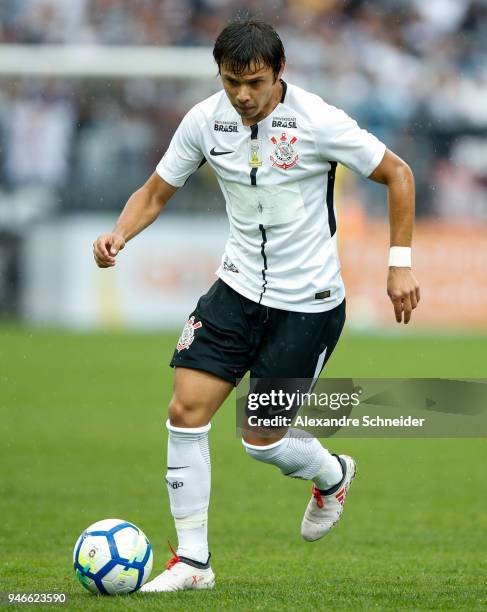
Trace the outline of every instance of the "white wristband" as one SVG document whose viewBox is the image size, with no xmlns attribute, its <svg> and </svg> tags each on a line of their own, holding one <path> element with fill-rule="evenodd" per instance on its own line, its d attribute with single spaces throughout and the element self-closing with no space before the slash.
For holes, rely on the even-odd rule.
<svg viewBox="0 0 487 612">
<path fill-rule="evenodd" d="M 411 267 L 411 247 L 391 246 L 389 254 L 389 267 Z"/>
</svg>

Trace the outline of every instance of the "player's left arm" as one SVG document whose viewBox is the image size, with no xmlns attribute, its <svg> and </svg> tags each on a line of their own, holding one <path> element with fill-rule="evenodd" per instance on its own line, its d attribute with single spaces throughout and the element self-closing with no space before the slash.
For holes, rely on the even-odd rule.
<svg viewBox="0 0 487 612">
<path fill-rule="evenodd" d="M 414 221 L 415 203 L 415 185 L 413 173 L 407 164 L 390 150 L 386 150 L 383 159 L 369 177 L 372 181 L 387 185 L 388 195 L 390 233 L 390 246 L 411 248 Z M 417 306 L 420 300 L 420 291 L 419 284 L 412 272 L 410 263 L 407 258 L 408 252 L 403 250 L 393 254 L 406 258 L 402 261 L 395 261 L 392 255 L 390 262 L 387 281 L 387 292 L 394 307 L 396 322 L 407 324 L 410 320 L 412 312 Z"/>
</svg>

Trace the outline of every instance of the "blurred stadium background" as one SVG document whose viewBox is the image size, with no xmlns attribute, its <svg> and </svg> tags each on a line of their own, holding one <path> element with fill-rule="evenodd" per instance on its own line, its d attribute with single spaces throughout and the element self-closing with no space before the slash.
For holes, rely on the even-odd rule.
<svg viewBox="0 0 487 612">
<path fill-rule="evenodd" d="M 239 11 L 267 18 L 279 29 L 288 52 L 287 80 L 305 86 L 344 109 L 406 159 L 414 169 L 418 189 L 414 265 L 422 286 L 422 302 L 409 327 L 397 327 L 385 290 L 388 240 L 385 190 L 341 168 L 337 188 L 341 256 L 349 299 L 347 330 L 325 372 L 332 377 L 487 377 L 487 0 L 0 0 L 0 409 L 2 425 L 0 501 L 3 590 L 69 593 L 71 610 L 119 609 L 120 602 L 85 597 L 71 572 L 71 549 L 82 528 L 106 516 L 122 516 L 142 526 L 155 549 L 155 571 L 162 571 L 167 537 L 176 543 L 163 484 L 163 421 L 172 386 L 168 361 L 183 323 L 198 297 L 213 280 L 226 235 L 225 209 L 214 179 L 203 166 L 177 194 L 159 220 L 121 254 L 115 270 L 98 270 L 92 261 L 91 244 L 98 234 L 109 230 L 128 196 L 152 173 L 181 117 L 192 104 L 220 88 L 210 50 L 217 32 Z M 297 530 L 309 483 L 286 480 L 262 465 L 250 464 L 236 435 L 233 397 L 214 419 L 211 444 L 214 481 L 210 522 L 218 589 L 195 602 L 188 592 L 170 599 L 178 610 L 213 609 L 285 610 L 332 609 L 486 609 L 485 439 L 327 440 L 332 452 L 350 452 L 359 461 L 360 473 L 341 527 L 315 548 L 301 541 Z M 124 601 L 124 609 L 154 609 L 154 599 Z"/>
<path fill-rule="evenodd" d="M 192 104 L 220 88 L 210 51 L 214 38 L 228 20 L 238 14 L 255 14 L 271 21 L 281 33 L 289 57 L 285 78 L 321 94 L 327 101 L 343 108 L 409 162 L 417 178 L 417 217 L 414 264 L 423 289 L 423 302 L 414 317 L 414 330 L 487 330 L 487 2 L 483 0 L 376 0 L 248 0 L 2 0 L 0 12 L 0 314 L 29 323 L 59 325 L 70 330 L 115 327 L 178 330 L 199 295 L 211 283 L 226 236 L 223 201 L 211 173 L 203 167 L 176 196 L 156 224 L 123 253 L 115 271 L 97 271 L 91 259 L 91 243 L 98 233 L 109 230 L 126 199 L 153 171 L 180 119 Z M 393 330 L 392 311 L 384 292 L 388 237 L 385 190 L 342 169 L 337 186 L 341 255 L 349 299 L 348 329 Z"/>
</svg>

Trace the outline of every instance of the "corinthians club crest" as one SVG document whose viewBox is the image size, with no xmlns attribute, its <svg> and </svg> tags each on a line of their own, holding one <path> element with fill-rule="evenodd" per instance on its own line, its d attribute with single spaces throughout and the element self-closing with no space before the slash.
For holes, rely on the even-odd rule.
<svg viewBox="0 0 487 612">
<path fill-rule="evenodd" d="M 294 135 L 289 141 L 286 133 L 283 132 L 280 138 L 272 137 L 271 141 L 275 146 L 273 154 L 270 157 L 273 166 L 276 166 L 282 169 L 287 170 L 291 168 L 297 164 L 299 157 L 293 146 L 298 140 Z"/>
<path fill-rule="evenodd" d="M 182 332 L 177 344 L 177 349 L 178 353 L 184 349 L 188 349 L 192 343 L 194 339 L 194 334 L 195 330 L 201 328 L 203 325 L 201 321 L 195 323 L 195 317 L 191 316 L 185 325 Z"/>
</svg>

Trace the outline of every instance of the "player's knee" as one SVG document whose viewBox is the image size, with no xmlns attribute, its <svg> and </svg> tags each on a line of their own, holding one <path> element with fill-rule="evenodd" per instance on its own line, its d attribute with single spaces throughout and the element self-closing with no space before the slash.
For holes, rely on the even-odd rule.
<svg viewBox="0 0 487 612">
<path fill-rule="evenodd" d="M 192 421 L 191 406 L 177 398 L 178 397 L 173 397 L 169 405 L 168 410 L 168 414 L 169 420 L 172 425 L 176 427 L 193 427 Z"/>
<path fill-rule="evenodd" d="M 168 408 L 168 415 L 170 424 L 176 427 L 184 427 L 188 428 L 199 427 L 207 424 L 209 420 L 203 405 L 196 402 L 187 402 L 173 395 Z"/>
</svg>

